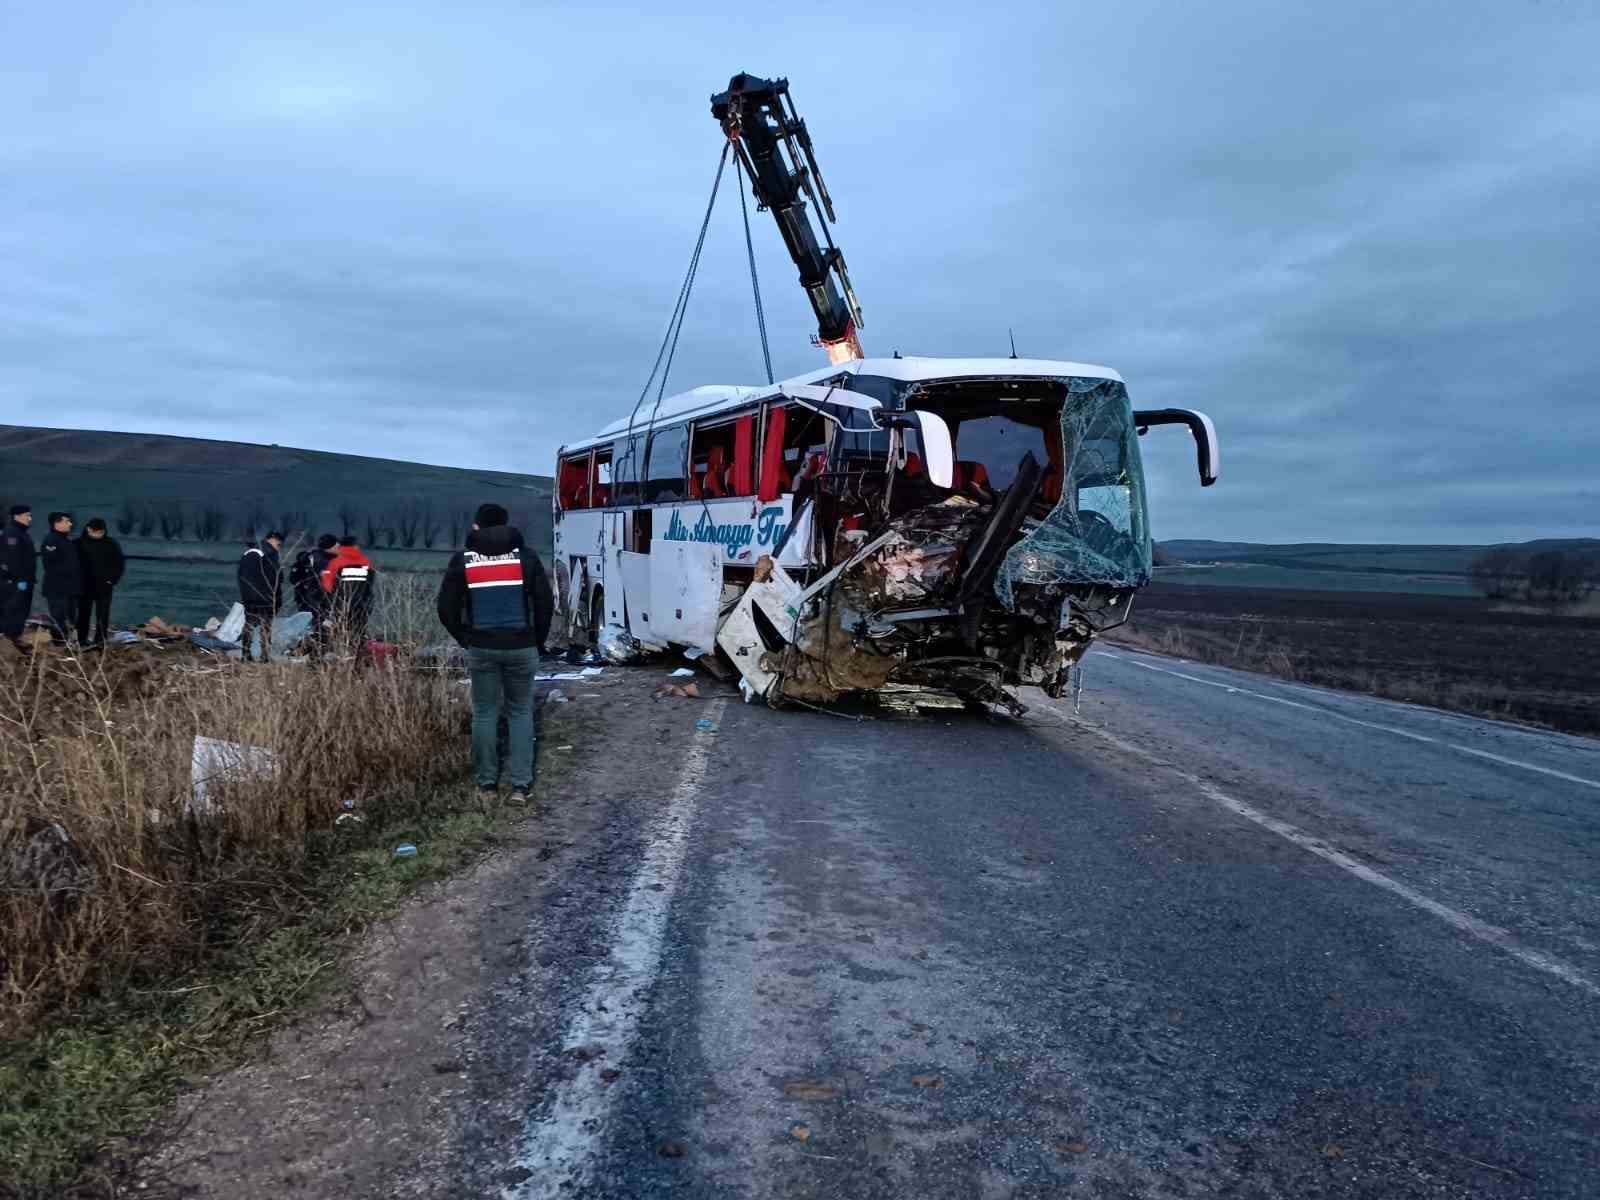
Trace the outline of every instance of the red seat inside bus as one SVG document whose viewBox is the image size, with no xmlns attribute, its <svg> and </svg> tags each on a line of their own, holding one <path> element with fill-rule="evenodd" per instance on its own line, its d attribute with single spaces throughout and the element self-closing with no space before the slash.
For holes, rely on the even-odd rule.
<svg viewBox="0 0 1600 1200">
<path fill-rule="evenodd" d="M 987 467 L 982 463 L 969 460 L 957 460 L 954 464 L 952 486 L 959 491 L 975 488 L 989 489 L 990 483 Z"/>
<path fill-rule="evenodd" d="M 696 425 L 691 442 L 688 493 L 691 498 L 725 498 L 752 495 L 755 491 L 755 473 L 754 450 L 756 417 L 751 414 L 713 425 Z"/>
<path fill-rule="evenodd" d="M 588 507 L 590 502 L 590 456 L 586 453 L 580 457 L 561 460 L 558 494 L 560 507 L 564 510 Z"/>
</svg>

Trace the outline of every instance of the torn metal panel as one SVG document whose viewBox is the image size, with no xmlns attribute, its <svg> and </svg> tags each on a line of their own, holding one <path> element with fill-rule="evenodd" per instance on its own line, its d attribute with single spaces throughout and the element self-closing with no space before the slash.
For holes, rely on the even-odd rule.
<svg viewBox="0 0 1600 1200">
<path fill-rule="evenodd" d="M 714 641 L 723 577 L 723 553 L 720 545 L 658 540 L 651 545 L 650 564 L 651 626 L 654 633 L 673 644 L 688 646 L 708 646 Z"/>
<path fill-rule="evenodd" d="M 757 563 L 754 580 L 720 622 L 715 640 L 740 673 L 746 695 L 768 696 L 779 675 L 765 663 L 769 651 L 779 649 L 795 635 L 801 596 L 801 587 L 767 555 Z"/>
</svg>

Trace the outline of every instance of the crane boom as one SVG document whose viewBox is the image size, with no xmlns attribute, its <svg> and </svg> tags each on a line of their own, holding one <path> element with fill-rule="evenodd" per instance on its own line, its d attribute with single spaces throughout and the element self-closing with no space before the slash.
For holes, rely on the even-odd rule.
<svg viewBox="0 0 1600 1200">
<path fill-rule="evenodd" d="M 833 243 L 828 222 L 834 219 L 832 202 L 816 163 L 809 133 L 794 108 L 786 79 L 768 80 L 742 73 L 731 78 L 727 91 L 712 96 L 711 108 L 749 176 L 757 204 L 773 214 L 818 320 L 817 340 L 826 350 L 833 364 L 865 357 L 857 332 L 864 321 L 840 251 Z M 820 246 L 802 192 L 818 206 L 818 219 L 825 245 Z"/>
</svg>

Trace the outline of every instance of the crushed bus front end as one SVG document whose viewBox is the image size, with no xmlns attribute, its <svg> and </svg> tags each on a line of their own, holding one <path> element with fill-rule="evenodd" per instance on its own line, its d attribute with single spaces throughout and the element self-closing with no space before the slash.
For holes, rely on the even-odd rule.
<svg viewBox="0 0 1600 1200">
<path fill-rule="evenodd" d="M 809 582 L 794 577 L 770 557 L 760 561 L 749 589 L 724 615 L 717 641 L 741 672 L 747 697 L 824 702 L 862 691 L 930 690 L 1023 712 L 1011 689 L 1030 684 L 1058 696 L 1095 635 L 1126 620 L 1135 594 L 1151 577 L 1151 544 L 1136 418 L 1121 379 L 1098 376 L 991 375 L 901 380 L 859 374 L 838 379 L 836 385 L 877 404 L 839 416 L 824 463 L 796 488 L 792 536 L 808 538 Z"/>
</svg>

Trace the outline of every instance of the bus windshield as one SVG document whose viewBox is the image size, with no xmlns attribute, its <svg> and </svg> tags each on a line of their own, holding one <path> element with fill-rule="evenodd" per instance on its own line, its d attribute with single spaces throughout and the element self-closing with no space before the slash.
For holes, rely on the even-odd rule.
<svg viewBox="0 0 1600 1200">
<path fill-rule="evenodd" d="M 1066 393 L 1060 415 L 1060 466 L 1046 471 L 1045 499 L 1053 505 L 1048 515 L 1010 550 L 996 580 L 996 592 L 1008 608 L 1013 607 L 1015 586 L 1087 583 L 1139 588 L 1149 582 L 1152 562 L 1144 476 L 1130 402 L 1123 384 L 1109 379 L 1067 379 Z"/>
<path fill-rule="evenodd" d="M 948 379 L 907 385 L 884 379 L 857 376 L 847 386 L 875 396 L 891 407 L 929 410 L 941 416 L 952 430 L 958 485 L 998 494 L 1013 485 L 1023 459 L 1031 454 L 1043 472 L 1027 533 L 1009 554 L 995 589 L 1010 608 L 1012 584 L 1087 583 L 1136 588 L 1150 581 L 1151 557 L 1144 478 L 1129 397 L 1122 382 L 1089 377 Z"/>
</svg>

